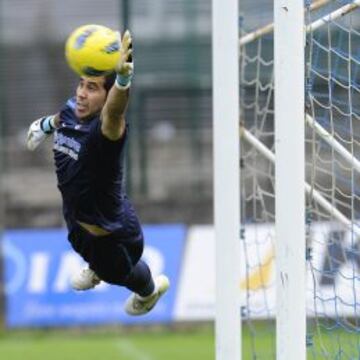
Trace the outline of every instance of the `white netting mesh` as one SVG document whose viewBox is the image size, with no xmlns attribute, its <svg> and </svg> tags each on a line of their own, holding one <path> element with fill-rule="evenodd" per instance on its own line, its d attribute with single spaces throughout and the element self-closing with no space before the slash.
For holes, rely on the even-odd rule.
<svg viewBox="0 0 360 360">
<path fill-rule="evenodd" d="M 306 2 L 307 39 L 306 46 L 306 110 L 307 114 L 306 139 L 307 240 L 308 286 L 308 357 L 322 359 L 360 359 L 359 289 L 360 264 L 359 227 L 360 195 L 360 167 L 356 159 L 360 159 L 360 2 L 323 1 Z M 243 301 L 245 318 L 250 330 L 251 358 L 264 359 L 275 357 L 275 340 L 274 327 L 267 322 L 261 323 L 253 319 L 273 319 L 275 310 L 274 235 L 275 203 L 273 154 L 266 156 L 259 146 L 264 145 L 274 154 L 273 61 L 273 40 L 272 29 L 241 46 L 241 121 L 243 128 L 242 145 L 242 220 L 244 224 L 243 245 L 245 255 L 243 273 L 247 275 L 247 283 L 242 284 L 247 293 Z M 245 40 L 246 15 L 242 24 L 242 35 Z M 270 342 L 264 353 L 264 341 Z"/>
<path fill-rule="evenodd" d="M 359 171 L 355 164 L 360 157 L 359 137 L 360 103 L 360 11 L 358 7 L 352 12 L 326 22 L 319 28 L 309 32 L 307 44 L 308 53 L 307 84 L 307 111 L 317 127 L 307 126 L 306 138 L 307 162 L 306 161 L 307 178 L 312 190 L 308 196 L 309 236 L 308 240 L 309 254 L 308 265 L 309 269 L 308 304 L 309 313 L 308 331 L 309 337 L 314 337 L 313 345 L 309 350 L 315 358 L 356 359 L 360 357 L 359 338 L 358 305 L 360 255 L 358 242 L 359 238 Z M 330 211 L 319 205 L 312 196 L 317 189 L 331 206 Z M 328 12 L 334 11 L 339 2 L 335 2 L 321 10 L 317 16 L 323 16 Z M 346 217 L 346 221 L 339 219 L 338 212 Z M 314 22 L 314 15 L 309 13 L 309 19 Z M 333 341 L 327 341 L 330 336 Z"/>
</svg>

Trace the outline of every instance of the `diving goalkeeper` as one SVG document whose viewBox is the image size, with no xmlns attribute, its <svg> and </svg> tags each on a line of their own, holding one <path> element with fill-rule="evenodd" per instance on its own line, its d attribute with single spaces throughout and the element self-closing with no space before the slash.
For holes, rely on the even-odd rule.
<svg viewBox="0 0 360 360">
<path fill-rule="evenodd" d="M 75 96 L 67 101 L 66 105 L 57 114 L 44 117 L 33 122 L 28 131 L 27 144 L 28 150 L 35 150 L 49 135 L 54 134 L 53 149 L 58 185 L 63 201 L 63 213 L 68 230 L 68 238 L 73 248 L 89 265 L 71 279 L 71 285 L 76 290 L 89 290 L 103 281 L 110 284 L 124 286 L 132 292 L 125 304 L 125 311 L 131 315 L 140 315 L 149 312 L 169 287 L 168 277 L 160 275 L 154 279 L 148 266 L 141 258 L 143 252 L 144 240 L 140 223 L 132 205 L 124 190 L 124 161 L 125 143 L 128 137 L 128 125 L 125 116 L 134 68 L 132 57 L 132 41 L 130 32 L 126 31 L 121 41 L 120 59 L 113 74 L 95 77 L 80 77 Z"/>
</svg>

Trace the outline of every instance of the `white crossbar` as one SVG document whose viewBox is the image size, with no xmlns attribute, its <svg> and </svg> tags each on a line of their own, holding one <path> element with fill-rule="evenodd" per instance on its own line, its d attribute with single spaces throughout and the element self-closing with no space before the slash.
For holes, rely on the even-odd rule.
<svg viewBox="0 0 360 360">
<path fill-rule="evenodd" d="M 313 31 L 326 24 L 330 21 L 332 21 L 354 10 L 360 6 L 360 0 L 354 0 L 354 2 L 349 4 L 345 5 L 337 10 L 317 20 L 306 27 L 306 32 Z M 241 37 L 239 41 L 240 48 L 241 47 L 261 37 L 262 36 L 272 32 L 274 28 L 274 23 L 270 23 L 261 28 L 254 31 Z M 310 11 L 314 11 L 324 6 L 332 0 L 320 0 L 313 3 L 310 7 Z"/>
</svg>

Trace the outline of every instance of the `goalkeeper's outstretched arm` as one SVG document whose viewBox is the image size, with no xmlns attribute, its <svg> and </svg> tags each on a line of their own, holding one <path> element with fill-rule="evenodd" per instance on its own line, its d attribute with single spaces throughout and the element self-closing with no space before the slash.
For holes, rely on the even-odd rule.
<svg viewBox="0 0 360 360">
<path fill-rule="evenodd" d="M 132 57 L 132 40 L 130 32 L 127 30 L 124 34 L 121 41 L 120 58 L 115 70 L 117 74 L 114 86 L 110 90 L 101 114 L 102 125 L 101 128 L 103 134 L 109 139 L 114 141 L 120 139 L 124 134 L 126 125 L 125 122 L 125 112 L 127 107 L 132 76 L 133 76 L 134 68 Z"/>
<path fill-rule="evenodd" d="M 60 124 L 60 119 L 59 114 L 54 114 L 56 115 L 51 115 L 40 118 L 32 122 L 29 128 L 27 135 L 27 139 L 26 143 L 28 149 L 32 151 L 36 149 L 45 139 L 49 137 Z"/>
</svg>

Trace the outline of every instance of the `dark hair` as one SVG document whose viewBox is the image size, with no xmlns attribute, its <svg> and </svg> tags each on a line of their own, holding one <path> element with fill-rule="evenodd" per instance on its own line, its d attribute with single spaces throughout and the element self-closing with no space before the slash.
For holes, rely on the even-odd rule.
<svg viewBox="0 0 360 360">
<path fill-rule="evenodd" d="M 108 93 L 111 88 L 112 87 L 114 83 L 116 78 L 116 73 L 114 72 L 108 73 L 110 74 L 105 75 L 105 78 L 104 87 L 107 93 Z"/>
</svg>

